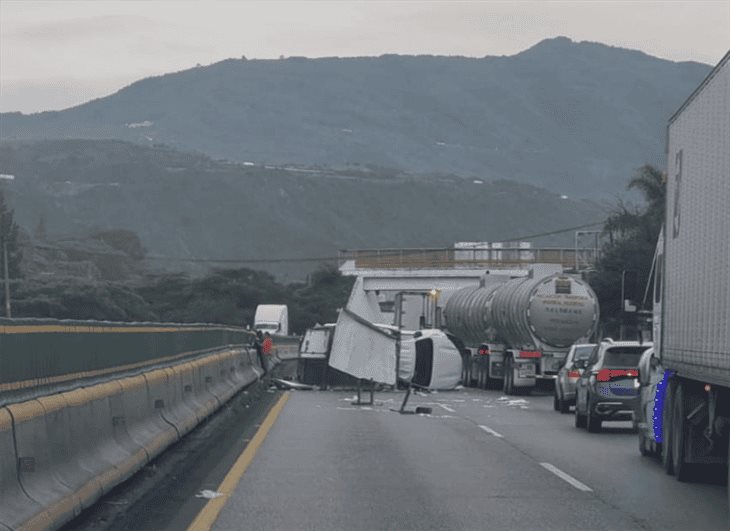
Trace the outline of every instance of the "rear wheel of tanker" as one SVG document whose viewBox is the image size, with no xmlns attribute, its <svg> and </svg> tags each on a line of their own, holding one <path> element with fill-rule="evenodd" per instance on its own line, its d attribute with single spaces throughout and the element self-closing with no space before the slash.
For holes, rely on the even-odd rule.
<svg viewBox="0 0 730 531">
<path fill-rule="evenodd" d="M 507 357 L 504 364 L 505 370 L 504 376 L 503 391 L 506 395 L 512 395 L 514 392 L 514 387 L 513 376 L 514 378 L 513 370 L 512 357 Z"/>
<path fill-rule="evenodd" d="M 674 428 L 672 424 L 674 391 L 675 385 L 674 380 L 669 380 L 666 386 L 662 408 L 662 465 L 666 473 L 670 475 L 674 474 L 672 454 L 672 440 Z"/>
</svg>

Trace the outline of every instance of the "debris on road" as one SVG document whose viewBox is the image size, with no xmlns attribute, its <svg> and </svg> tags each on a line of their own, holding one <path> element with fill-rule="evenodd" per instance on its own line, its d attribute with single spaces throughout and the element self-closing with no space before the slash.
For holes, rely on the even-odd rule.
<svg viewBox="0 0 730 531">
<path fill-rule="evenodd" d="M 206 489 L 195 495 L 196 498 L 213 499 L 218 497 L 223 496 L 223 494 L 219 492 Z"/>
</svg>

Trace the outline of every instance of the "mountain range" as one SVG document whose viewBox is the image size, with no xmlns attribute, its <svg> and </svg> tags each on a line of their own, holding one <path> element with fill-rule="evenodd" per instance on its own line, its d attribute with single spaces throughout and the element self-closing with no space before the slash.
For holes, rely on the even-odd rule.
<svg viewBox="0 0 730 531">
<path fill-rule="evenodd" d="M 34 114 L 6 113 L 0 115 L 0 140 L 81 139 L 119 139 L 147 146 L 161 145 L 261 167 L 293 164 L 342 171 L 357 165 L 373 165 L 411 176 L 443 174 L 486 180 L 509 180 L 545 188 L 556 194 L 598 199 L 611 197 L 622 191 L 635 168 L 647 162 L 664 167 L 664 130 L 668 119 L 710 70 L 709 65 L 664 60 L 635 51 L 561 37 L 545 40 L 514 56 L 480 58 L 388 55 L 378 57 L 260 60 L 234 59 L 138 81 L 111 95 L 69 109 Z M 361 241 L 357 231 L 348 241 Z M 381 243 L 397 243 L 386 236 Z M 298 175 L 297 182 L 312 182 Z"/>
</svg>

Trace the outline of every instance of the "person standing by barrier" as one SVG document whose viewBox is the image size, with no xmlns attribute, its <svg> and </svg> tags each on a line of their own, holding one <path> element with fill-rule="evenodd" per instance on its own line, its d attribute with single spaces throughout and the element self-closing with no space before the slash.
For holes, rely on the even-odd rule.
<svg viewBox="0 0 730 531">
<path fill-rule="evenodd" d="M 272 365 L 273 345 L 273 341 L 269 333 L 270 332 L 266 332 L 263 339 L 262 344 L 262 350 L 264 359 L 268 366 Z"/>
<path fill-rule="evenodd" d="M 267 373 L 267 365 L 263 353 L 263 343 L 264 339 L 262 334 L 260 330 L 257 330 L 254 339 L 254 345 L 256 349 L 258 359 L 262 369 L 263 369 L 265 376 Z"/>
</svg>

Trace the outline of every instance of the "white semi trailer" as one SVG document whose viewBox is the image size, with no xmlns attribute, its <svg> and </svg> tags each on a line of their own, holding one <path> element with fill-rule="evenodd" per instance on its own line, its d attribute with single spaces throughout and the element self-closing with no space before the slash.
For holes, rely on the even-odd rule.
<svg viewBox="0 0 730 531">
<path fill-rule="evenodd" d="M 654 343 L 666 372 L 664 392 L 657 392 L 656 412 L 662 427 L 659 435 L 663 444 L 663 464 L 667 472 L 682 480 L 703 476 L 708 469 L 728 466 L 730 423 L 730 51 L 670 120 L 667 136 L 667 194 L 665 228 L 657 251 L 654 302 Z"/>
<path fill-rule="evenodd" d="M 463 288 L 450 296 L 443 311 L 446 329 L 462 341 L 467 351 L 463 378 L 466 385 L 476 384 L 482 387 L 502 381 L 504 393 L 511 394 L 518 389 L 527 390 L 535 386 L 537 378 L 554 379 L 571 345 L 576 342 L 585 342 L 594 334 L 598 321 L 598 300 L 588 284 L 580 279 L 560 273 L 541 273 L 539 267 L 525 277 L 514 278 L 486 275 L 479 286 Z"/>
</svg>

